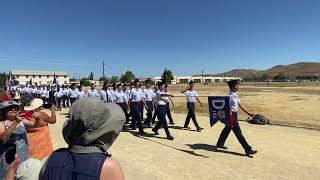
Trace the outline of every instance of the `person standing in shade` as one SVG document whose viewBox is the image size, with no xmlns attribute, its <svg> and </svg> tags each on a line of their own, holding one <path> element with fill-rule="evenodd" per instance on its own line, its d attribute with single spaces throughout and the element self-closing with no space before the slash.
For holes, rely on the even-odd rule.
<svg viewBox="0 0 320 180">
<path fill-rule="evenodd" d="M 189 88 L 181 92 L 181 93 L 185 94 L 187 98 L 187 102 L 188 114 L 186 118 L 185 125 L 184 123 L 184 128 L 190 129 L 189 124 L 191 118 L 193 122 L 199 132 L 204 129 L 198 125 L 200 124 L 197 123 L 195 111 L 195 100 L 197 100 L 202 108 L 203 106 L 200 100 L 199 100 L 197 92 L 194 89 L 194 82 L 192 81 L 190 81 L 189 86 Z"/>
<path fill-rule="evenodd" d="M 117 91 L 114 92 L 114 102 L 120 106 L 125 114 L 126 118 L 126 123 L 130 122 L 129 121 L 128 110 L 129 109 L 128 102 L 128 98 L 125 92 L 124 92 L 121 84 L 118 84 L 117 87 Z"/>
<path fill-rule="evenodd" d="M 167 139 L 171 140 L 175 139 L 170 135 L 170 131 L 169 131 L 166 119 L 166 112 L 167 112 L 166 108 L 166 104 L 167 98 L 164 97 L 172 97 L 174 96 L 169 94 L 165 92 L 164 91 L 164 84 L 161 82 L 159 82 L 158 85 L 158 90 L 156 94 L 157 109 L 158 117 L 159 120 L 155 127 L 151 130 L 157 135 L 159 135 L 158 130 L 162 127 L 163 127 L 166 133 L 167 137 Z"/>
<path fill-rule="evenodd" d="M 227 138 L 231 130 L 232 130 L 240 143 L 244 149 L 247 156 L 253 155 L 257 153 L 257 151 L 253 150 L 252 149 L 252 148 L 247 142 L 242 133 L 238 120 L 238 107 L 248 115 L 252 117 L 255 115 L 251 113 L 250 113 L 241 106 L 239 97 L 238 96 L 236 92 L 238 91 L 239 87 L 239 81 L 237 80 L 232 80 L 228 82 L 229 89 L 230 87 L 230 92 L 228 93 L 231 112 L 231 116 L 229 117 L 234 121 L 231 121 L 231 125 L 226 125 L 224 129 L 222 131 L 220 135 L 219 139 L 217 143 L 217 148 L 226 149 L 228 148 L 224 145 Z"/>
<path fill-rule="evenodd" d="M 171 114 L 170 105 L 170 101 L 172 105 L 174 108 L 174 104 L 171 98 L 172 97 L 167 96 L 169 97 L 164 97 L 167 99 L 166 102 L 166 111 L 167 111 L 166 113 L 169 120 L 169 124 L 174 125 L 175 123 L 174 124 L 173 119 Z M 164 90 L 164 92 L 169 94 L 168 90 L 168 86 L 166 83 Z"/>
<path fill-rule="evenodd" d="M 77 99 L 80 99 L 85 97 L 86 95 L 86 93 L 82 90 L 82 86 L 80 84 L 78 87 L 77 95 Z"/>
<path fill-rule="evenodd" d="M 148 127 L 149 128 L 151 128 L 152 114 L 153 116 L 154 105 L 155 103 L 154 102 L 155 94 L 152 88 L 151 87 L 150 82 L 147 82 L 146 87 L 146 89 L 144 89 L 144 94 L 146 99 L 146 103 L 148 108 L 147 113 L 147 118 L 145 122 L 144 121 L 144 125 Z"/>
<path fill-rule="evenodd" d="M 147 107 L 143 93 L 142 89 L 140 89 L 140 83 L 138 79 L 137 78 L 134 82 L 134 88 L 131 89 L 130 100 L 129 102 L 132 113 L 132 120 L 131 127 L 134 131 L 136 128 L 136 124 L 138 125 L 139 131 L 142 134 L 144 134 L 142 123 L 142 115 L 141 117 L 143 106 L 141 102 L 143 102 L 143 103 L 147 110 Z"/>
<path fill-rule="evenodd" d="M 70 97 L 70 101 L 71 107 L 73 103 L 77 100 L 78 94 L 76 90 L 75 89 L 75 84 L 72 84 L 69 91 Z"/>
<path fill-rule="evenodd" d="M 93 98 L 97 97 L 101 97 L 100 96 L 98 92 L 95 88 L 95 86 L 92 82 L 91 87 L 92 88 L 88 90 L 88 97 L 95 97 Z"/>
</svg>

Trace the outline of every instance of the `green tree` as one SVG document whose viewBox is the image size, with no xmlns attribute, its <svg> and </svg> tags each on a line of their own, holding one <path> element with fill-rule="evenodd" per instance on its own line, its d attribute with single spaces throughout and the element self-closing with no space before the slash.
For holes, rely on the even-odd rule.
<svg viewBox="0 0 320 180">
<path fill-rule="evenodd" d="M 107 77 L 103 76 L 102 75 L 99 79 L 99 81 L 108 82 L 109 82 L 109 79 Z"/>
<path fill-rule="evenodd" d="M 6 80 L 7 76 L 5 72 L 4 73 L 0 73 L 0 87 L 4 87 L 6 83 Z"/>
<path fill-rule="evenodd" d="M 288 78 L 288 76 L 281 72 L 277 75 L 273 77 L 275 78 L 272 78 L 276 81 L 286 81 Z"/>
<path fill-rule="evenodd" d="M 163 73 L 161 77 L 162 82 L 165 83 L 171 84 L 171 80 L 175 79 L 174 78 L 174 77 L 171 70 L 170 70 L 166 68 L 165 68 Z"/>
<path fill-rule="evenodd" d="M 129 70 L 124 73 L 126 74 L 122 74 L 120 78 L 120 81 L 123 83 L 129 83 L 133 81 L 135 77 L 135 75 L 131 72 L 133 71 L 129 71 Z"/>
<path fill-rule="evenodd" d="M 91 72 L 89 76 L 89 80 L 93 80 L 94 78 L 93 72 Z"/>
<path fill-rule="evenodd" d="M 263 75 L 262 73 L 261 80 L 264 81 L 271 79 L 271 76 L 268 74 L 264 73 Z"/>
<path fill-rule="evenodd" d="M 118 83 L 119 81 L 119 80 L 118 76 L 112 76 L 110 80 L 112 84 L 113 83 Z"/>
<path fill-rule="evenodd" d="M 83 78 L 80 80 L 80 84 L 83 86 L 90 86 L 90 83 L 87 78 Z"/>
</svg>

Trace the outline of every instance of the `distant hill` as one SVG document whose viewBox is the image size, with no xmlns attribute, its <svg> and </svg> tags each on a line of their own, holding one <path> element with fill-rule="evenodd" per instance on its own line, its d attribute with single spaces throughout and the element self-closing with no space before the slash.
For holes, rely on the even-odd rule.
<svg viewBox="0 0 320 180">
<path fill-rule="evenodd" d="M 308 76 L 319 75 L 320 73 L 320 63 L 312 62 L 300 62 L 298 63 L 286 65 L 278 65 L 266 70 L 245 69 L 234 69 L 230 71 L 224 73 L 214 74 L 206 74 L 203 76 L 233 76 L 237 77 L 246 78 L 260 77 L 263 75 L 270 77 L 273 77 L 279 75 L 279 73 L 282 73 L 289 76 Z M 195 75 L 198 76 L 202 76 L 200 75 Z"/>
</svg>

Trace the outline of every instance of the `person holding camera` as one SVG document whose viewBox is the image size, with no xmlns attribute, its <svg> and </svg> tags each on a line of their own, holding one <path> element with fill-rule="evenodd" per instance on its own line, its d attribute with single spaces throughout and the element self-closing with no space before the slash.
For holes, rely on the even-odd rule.
<svg viewBox="0 0 320 180">
<path fill-rule="evenodd" d="M 8 165 L 12 163 L 15 158 L 16 153 L 21 160 L 22 162 L 28 159 L 28 147 L 26 131 L 26 127 L 36 127 L 40 126 L 40 119 L 36 119 L 33 122 L 22 117 L 23 114 L 19 114 L 19 104 L 13 101 L 3 101 L 0 105 L 1 116 L 0 121 L 0 179 L 5 179 L 7 173 L 7 169 Z M 11 149 L 14 145 L 15 153 L 6 153 L 11 146 Z M 13 155 L 14 156 L 10 156 L 10 154 Z"/>
</svg>

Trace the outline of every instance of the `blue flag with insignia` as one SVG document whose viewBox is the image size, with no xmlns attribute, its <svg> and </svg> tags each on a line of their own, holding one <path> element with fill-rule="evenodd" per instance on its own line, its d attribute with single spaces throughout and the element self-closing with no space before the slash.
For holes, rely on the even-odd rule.
<svg viewBox="0 0 320 180">
<path fill-rule="evenodd" d="M 208 102 L 210 117 L 210 125 L 212 126 L 216 124 L 219 121 L 229 126 L 230 126 L 230 114 L 229 97 L 227 96 L 209 96 L 208 98 Z"/>
</svg>

